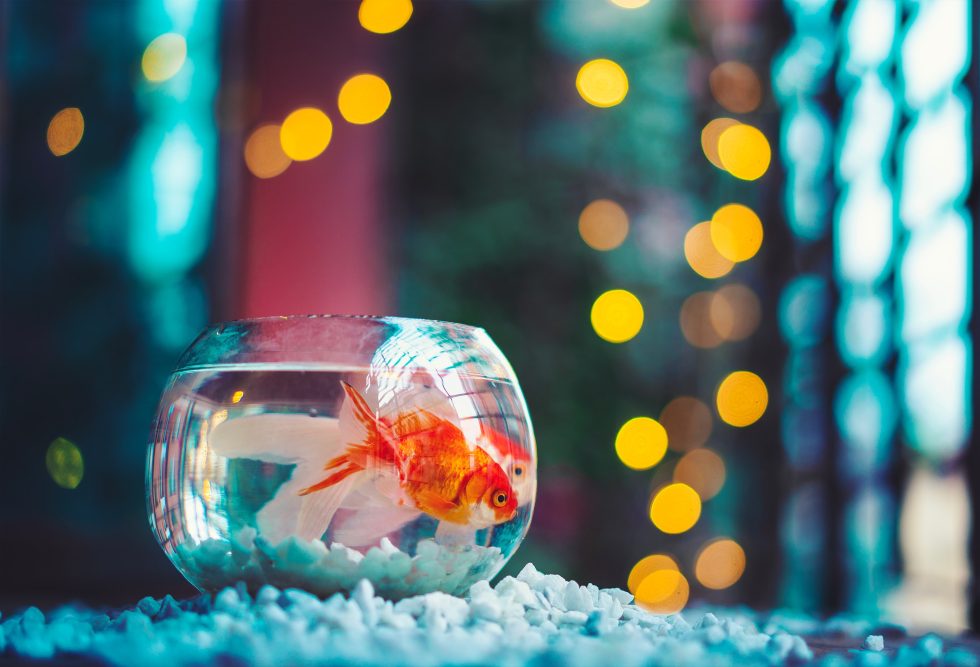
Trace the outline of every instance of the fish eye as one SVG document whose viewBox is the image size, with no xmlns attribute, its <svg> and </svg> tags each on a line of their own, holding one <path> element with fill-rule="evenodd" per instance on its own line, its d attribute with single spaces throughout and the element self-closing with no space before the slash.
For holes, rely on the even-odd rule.
<svg viewBox="0 0 980 667">
<path fill-rule="evenodd" d="M 493 502 L 496 507 L 502 507 L 507 504 L 508 498 L 508 494 L 504 492 L 499 492 L 493 497 Z"/>
<path fill-rule="evenodd" d="M 523 475 L 524 471 L 524 470 L 523 466 L 517 466 L 514 468 L 514 472 L 515 476 L 519 476 Z"/>
</svg>

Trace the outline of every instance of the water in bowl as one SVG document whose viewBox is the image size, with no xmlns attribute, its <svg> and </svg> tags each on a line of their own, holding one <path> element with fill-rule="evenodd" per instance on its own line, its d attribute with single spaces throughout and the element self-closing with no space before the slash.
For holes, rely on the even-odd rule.
<svg viewBox="0 0 980 667">
<path fill-rule="evenodd" d="M 398 597 L 436 590 L 461 593 L 476 580 L 494 576 L 524 537 L 533 506 L 535 476 L 533 442 L 520 392 L 508 381 L 455 373 L 387 373 L 374 369 L 250 364 L 189 370 L 174 373 L 153 427 L 148 471 L 151 524 L 164 549 L 189 581 L 202 590 L 214 590 L 241 580 L 254 590 L 264 584 L 300 587 L 322 595 L 351 588 L 360 578 L 369 578 L 383 595 Z M 504 482 L 491 473 L 502 471 Z"/>
</svg>

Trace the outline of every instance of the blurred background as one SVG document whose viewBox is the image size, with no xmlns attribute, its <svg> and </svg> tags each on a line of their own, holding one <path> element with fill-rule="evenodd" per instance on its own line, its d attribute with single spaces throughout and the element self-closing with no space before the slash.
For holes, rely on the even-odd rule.
<svg viewBox="0 0 980 667">
<path fill-rule="evenodd" d="M 737 604 L 823 613 L 848 612 L 952 632 L 974 624 L 980 448 L 973 434 L 972 269 L 977 198 L 972 169 L 978 77 L 970 0 L 415 0 L 58 0 L 0 0 L 0 434 L 0 609 L 76 599 L 118 605 L 147 595 L 194 594 L 150 536 L 144 508 L 144 450 L 157 399 L 180 353 L 208 322 L 253 316 L 310 313 L 388 313 L 484 326 L 516 367 L 534 419 L 540 458 L 538 505 L 530 536 L 508 569 L 527 563 L 579 580 L 640 590 L 652 605 Z M 677 569 L 670 592 L 657 591 L 655 572 Z"/>
</svg>

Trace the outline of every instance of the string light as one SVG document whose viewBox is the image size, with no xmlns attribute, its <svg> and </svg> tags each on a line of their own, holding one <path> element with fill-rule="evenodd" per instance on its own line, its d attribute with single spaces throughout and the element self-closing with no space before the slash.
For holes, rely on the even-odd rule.
<svg viewBox="0 0 980 667">
<path fill-rule="evenodd" d="M 378 34 L 390 34 L 405 26 L 411 17 L 414 9 L 411 0 L 362 0 L 358 13 L 358 19 L 362 27 L 370 32 Z"/>
<path fill-rule="evenodd" d="M 181 35 L 174 33 L 164 33 L 151 41 L 144 51 L 141 63 L 142 72 L 147 80 L 155 83 L 159 83 L 171 79 L 180 71 L 186 61 L 187 51 L 186 39 Z"/>
<path fill-rule="evenodd" d="M 606 108 L 616 106 L 625 99 L 629 86 L 627 75 L 620 65 L 610 59 L 596 59 L 586 63 L 579 69 L 576 79 L 576 87 L 581 97 L 591 105 L 602 108 Z"/>
<path fill-rule="evenodd" d="M 63 437 L 58 437 L 48 447 L 45 458 L 46 467 L 54 482 L 61 487 L 68 489 L 76 489 L 84 476 L 84 461 L 80 450 L 74 443 Z"/>
<path fill-rule="evenodd" d="M 744 427 L 752 424 L 762 417 L 767 407 L 768 401 L 768 392 L 765 384 L 759 376 L 749 371 L 737 371 L 730 374 L 723 380 L 718 389 L 716 399 L 718 413 L 721 419 L 728 424 L 737 427 Z"/>
<path fill-rule="evenodd" d="M 746 64 L 735 61 L 727 61 L 716 66 L 709 75 L 709 87 L 715 99 L 722 107 L 734 113 L 748 113 L 753 111 L 760 105 L 762 96 L 762 89 L 760 81 L 754 71 Z"/>
<path fill-rule="evenodd" d="M 724 484 L 726 476 L 726 470 L 722 458 L 712 450 L 705 448 L 691 450 L 679 460 L 674 469 L 673 481 L 686 484 L 695 490 L 703 502 L 709 500 L 718 494 Z"/>
<path fill-rule="evenodd" d="M 756 180 L 765 174 L 770 164 L 771 156 L 771 148 L 763 133 L 755 127 L 743 123 L 726 128 L 721 134 L 718 141 L 718 149 L 719 159 L 724 169 L 728 171 L 733 176 L 742 180 Z"/>
<path fill-rule="evenodd" d="M 709 439 L 712 429 L 713 421 L 710 409 L 706 404 L 695 398 L 688 396 L 679 396 L 668 403 L 661 412 L 659 420 L 667 432 L 669 448 L 679 451 L 688 451 L 702 446 Z"/>
<path fill-rule="evenodd" d="M 74 150 L 80 143 L 84 133 L 84 119 L 79 107 L 69 107 L 60 110 L 52 118 L 48 125 L 46 137 L 48 148 L 54 156 L 63 156 Z"/>
<path fill-rule="evenodd" d="M 714 348 L 724 342 L 725 338 L 717 329 L 711 316 L 711 311 L 715 296 L 715 292 L 706 291 L 695 293 L 687 298 L 682 305 L 680 313 L 680 325 L 683 336 L 691 345 L 701 348 Z"/>
<path fill-rule="evenodd" d="M 644 314 L 642 305 L 637 297 L 627 290 L 615 289 L 606 292 L 599 296 L 594 303 L 591 310 L 591 323 L 597 335 L 601 338 L 612 343 L 623 343 L 635 337 L 641 329 L 644 319 Z"/>
<path fill-rule="evenodd" d="M 368 124 L 381 118 L 389 107 L 392 97 L 389 87 L 382 77 L 372 74 L 358 74 L 346 81 L 341 88 L 338 98 L 338 108 L 344 119 L 353 124 Z"/>
<path fill-rule="evenodd" d="M 615 440 L 615 450 L 621 461 L 628 467 L 635 470 L 644 470 L 652 467 L 661 461 L 667 450 L 668 438 L 667 433 L 663 426 L 655 420 L 648 417 L 636 417 L 627 421 L 620 429 Z"/>
<path fill-rule="evenodd" d="M 664 554 L 651 554 L 638 561 L 631 570 L 628 576 L 627 587 L 630 592 L 635 594 L 638 587 L 647 576 L 659 570 L 668 570 L 679 571 L 676 561 L 668 555 Z"/>
<path fill-rule="evenodd" d="M 284 153 L 294 161 L 307 161 L 319 156 L 329 145 L 332 135 L 332 123 L 326 114 L 318 109 L 310 107 L 296 109 L 285 119 L 280 129 L 280 142 Z"/>
<path fill-rule="evenodd" d="M 696 491 L 687 484 L 679 483 L 672 483 L 661 488 L 654 496 L 650 504 L 649 513 L 652 523 L 664 533 L 673 534 L 683 533 L 695 525 L 700 516 L 701 510 L 701 501 Z"/>
<path fill-rule="evenodd" d="M 734 262 L 721 255 L 715 247 L 711 239 L 710 222 L 701 222 L 692 227 L 687 233 L 684 240 L 684 250 L 685 256 L 691 268 L 700 276 L 711 279 L 715 279 L 728 274 L 734 266 Z"/>
<path fill-rule="evenodd" d="M 700 551 L 695 561 L 695 576 L 700 583 L 707 588 L 718 590 L 728 588 L 737 582 L 745 571 L 746 559 L 744 551 L 740 545 L 733 540 L 725 538 L 720 538 L 706 544 Z"/>
<path fill-rule="evenodd" d="M 724 169 L 718 151 L 718 142 L 722 133 L 731 126 L 738 125 L 739 121 L 726 117 L 721 117 L 709 121 L 702 130 L 701 135 L 701 146 L 706 158 L 716 167 L 720 169 Z"/>
<path fill-rule="evenodd" d="M 763 238 L 763 229 L 761 221 L 752 209 L 740 204 L 728 204 L 716 210 L 710 222 L 710 232 L 712 243 L 720 255 L 733 262 L 744 262 L 756 255 L 761 246 Z"/>
<path fill-rule="evenodd" d="M 736 341 L 743 340 L 753 333 L 758 326 L 761 318 L 761 306 L 759 300 L 754 291 L 744 285 L 738 284 L 730 284 L 722 287 L 715 292 L 711 301 L 709 313 L 713 328 L 727 341 Z"/>
<path fill-rule="evenodd" d="M 648 5 L 651 0 L 610 0 L 611 3 L 621 8 L 628 9 L 635 9 Z"/>
<path fill-rule="evenodd" d="M 284 172 L 293 161 L 283 150 L 280 138 L 281 134 L 281 126 L 277 124 L 268 124 L 259 127 L 251 133 L 244 146 L 244 160 L 251 173 L 257 177 L 265 179 L 274 177 Z"/>
<path fill-rule="evenodd" d="M 591 248 L 601 251 L 607 251 L 619 247 L 627 237 L 629 230 L 629 220 L 627 214 L 620 205 L 613 201 L 606 199 L 600 199 L 592 202 L 583 209 L 579 217 L 578 229 L 583 241 Z"/>
<path fill-rule="evenodd" d="M 636 603 L 651 613 L 666 615 L 676 614 L 684 608 L 689 598 L 690 591 L 687 579 L 677 570 L 661 569 L 645 577 L 638 587 L 635 595 Z"/>
</svg>

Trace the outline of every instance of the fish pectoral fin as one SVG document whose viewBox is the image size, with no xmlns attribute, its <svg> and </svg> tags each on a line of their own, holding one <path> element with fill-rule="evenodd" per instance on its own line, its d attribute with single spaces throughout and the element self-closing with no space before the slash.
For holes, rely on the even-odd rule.
<svg viewBox="0 0 980 667">
<path fill-rule="evenodd" d="M 448 546 L 459 545 L 471 545 L 475 543 L 476 533 L 476 529 L 470 525 L 453 523 L 446 521 L 440 521 L 436 529 L 434 538 L 437 543 Z"/>
<path fill-rule="evenodd" d="M 433 510 L 437 512 L 444 513 L 450 512 L 459 509 L 459 504 L 453 500 L 445 497 L 437 492 L 429 490 L 422 490 L 416 496 L 417 503 L 421 509 L 428 510 Z"/>
</svg>

